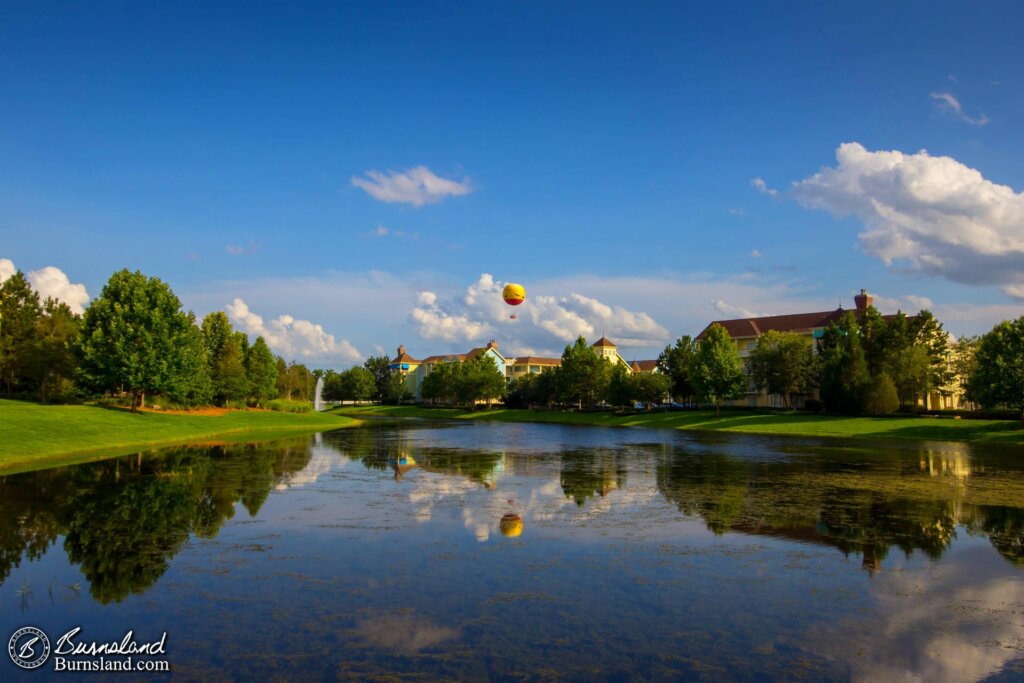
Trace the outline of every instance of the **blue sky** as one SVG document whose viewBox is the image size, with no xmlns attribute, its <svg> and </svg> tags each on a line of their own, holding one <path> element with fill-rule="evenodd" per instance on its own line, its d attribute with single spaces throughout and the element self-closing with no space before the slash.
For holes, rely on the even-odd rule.
<svg viewBox="0 0 1024 683">
<path fill-rule="evenodd" d="M 0 257 L 54 293 L 82 302 L 98 294 L 110 273 L 124 266 L 163 278 L 197 314 L 226 309 L 239 328 L 266 335 L 278 352 L 316 365 L 342 367 L 403 342 L 415 356 L 467 349 L 494 337 L 508 355 L 557 352 L 577 334 L 612 337 L 627 358 L 647 358 L 680 334 L 696 334 L 711 319 L 851 307 L 853 292 L 867 287 L 885 311 L 931 307 L 955 334 L 982 333 L 1001 319 L 1024 314 L 1023 61 L 1018 47 L 1024 12 L 1019 3 L 677 3 L 413 3 L 406 4 L 30 3 L 5 8 L 0 36 Z M 507 280 L 525 284 L 529 298 L 512 322 L 496 294 Z"/>
</svg>

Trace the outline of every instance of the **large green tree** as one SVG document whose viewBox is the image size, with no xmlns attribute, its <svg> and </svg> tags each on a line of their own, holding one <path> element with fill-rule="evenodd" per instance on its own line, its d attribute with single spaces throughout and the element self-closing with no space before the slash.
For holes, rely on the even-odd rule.
<svg viewBox="0 0 1024 683">
<path fill-rule="evenodd" d="M 0 285 L 0 373 L 5 390 L 9 394 L 19 388 L 19 384 L 27 373 L 36 333 L 38 320 L 42 313 L 38 294 L 33 290 L 22 272 L 18 271 Z"/>
<path fill-rule="evenodd" d="M 1024 426 L 1024 316 L 1012 321 L 1003 321 L 982 337 L 975 354 L 976 366 L 968 384 L 970 396 L 984 407 L 989 408 L 1004 405 L 1020 410 L 1021 425 Z"/>
<path fill-rule="evenodd" d="M 825 329 L 819 344 L 818 369 L 820 390 L 823 403 L 829 410 L 848 413 L 859 413 L 862 409 L 866 393 L 870 386 L 871 379 L 865 354 L 861 342 L 859 326 L 853 312 L 847 310 L 836 323 L 830 323 Z"/>
<path fill-rule="evenodd" d="M 456 401 L 456 384 L 461 372 L 460 363 L 456 361 L 435 363 L 423 379 L 420 391 L 423 399 L 433 402 L 449 403 Z"/>
<path fill-rule="evenodd" d="M 202 333 L 195 321 L 194 313 L 188 312 L 189 324 L 181 344 L 178 369 L 167 391 L 169 397 L 175 402 L 189 406 L 208 405 L 213 399 L 213 386 L 210 374 L 207 352 Z"/>
<path fill-rule="evenodd" d="M 337 401 L 361 401 L 373 398 L 376 393 L 376 387 L 373 377 L 368 370 L 360 366 L 355 366 L 340 373 L 330 372 L 325 376 L 324 393 L 324 398 Z"/>
<path fill-rule="evenodd" d="M 700 343 L 691 368 L 691 379 L 696 394 L 701 401 L 714 403 L 716 407 L 716 414 L 720 413 L 720 405 L 722 400 L 734 400 L 742 397 L 747 387 L 747 380 L 738 351 L 727 330 L 717 323 L 711 325 Z"/>
<path fill-rule="evenodd" d="M 810 344 L 806 336 L 790 332 L 781 332 L 770 330 L 759 338 L 756 346 L 751 353 L 749 360 L 751 372 L 755 385 L 760 389 L 766 389 L 768 393 L 782 396 L 787 406 L 792 406 L 794 396 L 805 392 L 813 379 L 814 361 Z"/>
<path fill-rule="evenodd" d="M 373 375 L 376 391 L 375 399 L 383 401 L 387 397 L 390 380 L 392 374 L 390 370 L 390 359 L 386 356 L 370 356 L 364 363 L 363 367 Z"/>
<path fill-rule="evenodd" d="M 245 371 L 249 386 L 249 396 L 254 402 L 257 407 L 261 406 L 264 402 L 273 398 L 276 394 L 277 368 L 275 359 L 263 337 L 259 335 L 245 355 Z"/>
<path fill-rule="evenodd" d="M 669 378 L 671 383 L 670 392 L 673 397 L 683 400 L 690 400 L 695 392 L 690 376 L 690 369 L 697 351 L 697 344 L 689 335 L 685 335 L 676 340 L 675 346 L 666 346 L 658 358 L 658 367 L 661 374 Z"/>
<path fill-rule="evenodd" d="M 28 369 L 38 383 L 40 402 L 46 402 L 48 394 L 62 393 L 69 378 L 73 376 L 77 366 L 75 351 L 80 321 L 80 317 L 74 314 L 68 305 L 48 297 L 43 305 L 43 314 L 37 319 L 35 333 L 28 357 Z"/>
<path fill-rule="evenodd" d="M 581 335 L 575 343 L 566 346 L 561 358 L 561 366 L 559 370 L 560 393 L 563 400 L 576 403 L 580 407 L 592 406 L 604 398 L 610 378 L 611 364 L 599 356 Z"/>
<path fill-rule="evenodd" d="M 143 404 L 146 393 L 163 393 L 174 387 L 183 367 L 183 350 L 189 341 L 190 318 L 181 310 L 181 304 L 168 285 L 157 278 L 124 269 L 113 274 L 98 297 L 90 304 L 83 317 L 80 344 L 82 378 L 94 388 L 105 391 L 124 391 L 131 397 L 132 411 Z"/>
<path fill-rule="evenodd" d="M 455 392 L 457 400 L 461 403 L 473 405 L 478 401 L 488 401 L 504 397 L 507 386 L 506 379 L 490 356 L 484 354 L 480 354 L 461 363 L 455 382 Z"/>
<path fill-rule="evenodd" d="M 935 372 L 928 351 L 924 346 L 906 346 L 892 355 L 887 364 L 888 373 L 892 378 L 898 397 L 901 406 L 910 405 L 912 409 L 916 409 L 917 397 L 926 395 L 933 386 Z"/>
</svg>

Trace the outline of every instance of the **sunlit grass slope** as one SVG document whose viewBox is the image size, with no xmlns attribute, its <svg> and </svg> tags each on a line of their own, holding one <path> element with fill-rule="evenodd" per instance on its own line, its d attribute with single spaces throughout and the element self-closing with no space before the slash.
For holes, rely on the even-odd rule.
<svg viewBox="0 0 1024 683">
<path fill-rule="evenodd" d="M 352 417 L 384 416 L 490 420 L 588 425 L 614 427 L 646 427 L 807 436 L 883 438 L 953 441 L 996 441 L 1024 443 L 1024 433 L 1015 421 L 997 420 L 961 420 L 920 417 L 847 417 L 784 412 L 764 413 L 723 411 L 720 417 L 713 411 L 657 412 L 618 416 L 610 412 L 568 412 L 495 409 L 491 410 L 427 409 L 408 406 L 366 406 L 340 408 L 333 412 Z"/>
<path fill-rule="evenodd" d="M 292 433 L 303 430 L 312 432 L 350 426 L 357 423 L 349 418 L 327 413 L 300 414 L 268 411 L 228 411 L 218 415 L 142 413 L 133 414 L 126 410 L 92 405 L 68 406 L 46 406 L 20 401 L 0 400 L 0 472 L 28 469 L 133 452 L 137 449 L 165 444 L 227 439 L 233 437 L 265 438 L 280 433 Z"/>
</svg>

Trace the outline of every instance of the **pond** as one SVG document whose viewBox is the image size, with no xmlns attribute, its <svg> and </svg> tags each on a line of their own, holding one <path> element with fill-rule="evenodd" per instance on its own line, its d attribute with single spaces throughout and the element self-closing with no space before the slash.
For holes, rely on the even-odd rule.
<svg viewBox="0 0 1024 683">
<path fill-rule="evenodd" d="M 178 678 L 219 680 L 450 679 L 680 680 L 1020 680 L 1024 673 L 1024 458 L 1020 448 L 944 443 L 877 443 L 526 424 L 409 421 L 271 442 L 184 447 L 0 478 L 0 635 L 5 639 L 24 625 L 38 626 L 53 640 L 78 626 L 80 641 L 158 640 L 165 633 L 166 658 Z M 66 679 L 51 660 L 32 674 L 37 680 Z M 0 677 L 22 672 L 4 656 Z"/>
</svg>

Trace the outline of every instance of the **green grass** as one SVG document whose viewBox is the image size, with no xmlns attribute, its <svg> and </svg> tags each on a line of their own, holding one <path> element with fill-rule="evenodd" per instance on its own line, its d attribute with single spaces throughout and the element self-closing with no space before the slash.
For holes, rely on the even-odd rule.
<svg viewBox="0 0 1024 683">
<path fill-rule="evenodd" d="M 613 427 L 645 427 L 787 435 L 835 437 L 889 438 L 947 441 L 994 441 L 1024 444 L 1024 430 L 1019 429 L 1017 421 L 997 420 L 961 420 L 918 417 L 854 417 L 819 415 L 791 412 L 765 412 L 723 411 L 720 417 L 711 411 L 658 412 L 618 415 L 608 412 L 572 412 L 499 409 L 470 411 L 459 409 L 438 409 L 407 406 L 364 406 L 338 408 L 331 412 L 352 417 L 414 417 L 448 419 L 468 419 L 571 424 Z"/>
<path fill-rule="evenodd" d="M 123 409 L 93 405 L 65 406 L 47 406 L 20 401 L 0 400 L 0 472 L 8 473 L 121 455 L 163 445 L 209 441 L 261 440 L 299 431 L 313 432 L 350 426 L 358 423 L 349 418 L 327 413 L 302 414 L 267 411 L 235 411 L 220 415 L 194 415 L 147 413 L 132 413 Z"/>
</svg>

